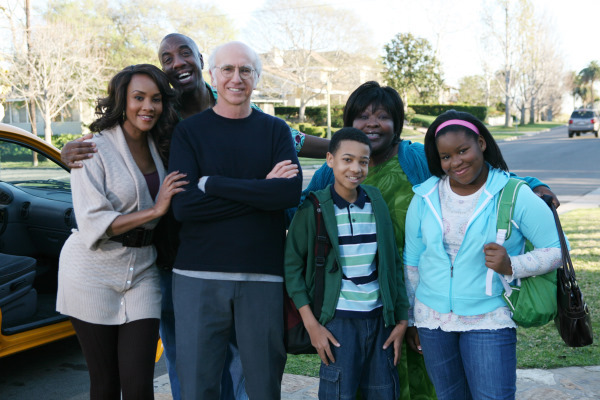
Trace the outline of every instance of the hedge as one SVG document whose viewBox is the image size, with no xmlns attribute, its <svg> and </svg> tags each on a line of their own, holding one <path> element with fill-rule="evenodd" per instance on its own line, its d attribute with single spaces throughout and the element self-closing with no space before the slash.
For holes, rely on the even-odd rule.
<svg viewBox="0 0 600 400">
<path fill-rule="evenodd" d="M 456 104 L 452 105 L 440 104 L 411 104 L 410 106 L 415 112 L 417 114 L 427 115 L 436 117 L 448 110 L 453 110 L 467 112 L 473 114 L 477 118 L 484 122 L 486 118 L 488 110 L 487 107 L 483 106 L 458 105 Z"/>
<path fill-rule="evenodd" d="M 327 119 L 327 110 L 326 106 L 307 106 L 305 109 L 305 116 L 308 121 L 316 125 L 326 125 Z M 274 109 L 276 115 L 284 119 L 294 119 L 298 118 L 299 112 L 299 107 L 287 106 L 276 106 Z M 331 107 L 331 126 L 343 127 L 343 105 L 335 105 Z"/>
<path fill-rule="evenodd" d="M 297 117 L 299 111 L 299 107 L 287 106 L 275 106 L 274 109 L 275 114 L 278 115 L 284 116 L 288 118 L 292 118 Z"/>
<path fill-rule="evenodd" d="M 411 120 L 410 123 L 413 127 L 422 127 L 427 128 L 432 124 L 436 117 L 432 116 L 424 115 L 414 115 Z"/>
<path fill-rule="evenodd" d="M 307 134 L 314 136 L 325 137 L 326 135 L 326 128 L 315 126 L 305 126 L 304 133 Z"/>
<path fill-rule="evenodd" d="M 31 161 L 32 157 L 32 150 L 23 146 L 11 143 L 4 143 L 0 148 L 0 159 L 3 161 L 11 161 L 15 162 L 20 161 Z M 81 135 L 75 134 L 64 134 L 60 135 L 52 135 L 52 144 L 59 149 L 61 149 L 68 142 L 77 138 L 81 137 Z"/>
</svg>

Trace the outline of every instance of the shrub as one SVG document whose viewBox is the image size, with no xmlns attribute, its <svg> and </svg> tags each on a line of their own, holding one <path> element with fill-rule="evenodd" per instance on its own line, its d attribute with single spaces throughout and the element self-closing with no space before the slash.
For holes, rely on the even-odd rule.
<svg viewBox="0 0 600 400">
<path fill-rule="evenodd" d="M 323 127 L 313 126 L 306 126 L 305 129 L 304 133 L 314 136 L 325 137 L 326 135 L 326 131 Z"/>
<path fill-rule="evenodd" d="M 445 112 L 453 109 L 457 111 L 461 111 L 470 113 L 482 121 L 486 120 L 487 114 L 487 107 L 483 106 L 476 106 L 453 104 L 450 105 L 446 104 L 412 104 L 410 107 L 418 114 L 432 116 L 436 117 Z"/>
<path fill-rule="evenodd" d="M 322 125 L 326 123 L 327 116 L 327 112 L 326 107 L 317 106 L 319 107 L 313 107 L 307 106 L 305 110 L 305 117 L 312 122 L 317 125 Z"/>
<path fill-rule="evenodd" d="M 293 118 L 297 118 L 299 110 L 299 107 L 287 106 L 275 106 L 274 109 L 275 114 L 283 119 Z"/>
<path fill-rule="evenodd" d="M 305 116 L 307 121 L 313 124 L 322 126 L 326 125 L 327 119 L 327 106 L 308 106 L 305 110 Z M 285 120 L 294 119 L 298 118 L 299 111 L 299 107 L 285 106 L 274 106 L 276 116 Z M 331 106 L 331 121 L 332 126 L 336 126 L 343 127 L 343 105 Z"/>
<path fill-rule="evenodd" d="M 4 161 L 32 161 L 32 150 L 16 144 L 5 143 L 3 146 L 0 146 L 0 159 Z M 60 150 L 68 142 L 82 136 L 77 134 L 61 134 L 61 135 L 52 135 L 52 144 Z"/>
<path fill-rule="evenodd" d="M 414 127 L 422 127 L 427 128 L 432 124 L 436 117 L 426 115 L 422 115 L 414 114 L 416 115 L 412 118 L 411 123 Z"/>
<path fill-rule="evenodd" d="M 59 150 L 63 148 L 65 144 L 77 138 L 81 137 L 81 135 L 77 134 L 63 134 L 59 135 L 53 135 L 52 138 L 52 144 L 59 149 Z"/>
<path fill-rule="evenodd" d="M 415 115 L 416 115 L 415 111 L 412 107 L 408 107 L 407 110 L 407 112 L 405 114 L 405 118 L 410 124 Z"/>
<path fill-rule="evenodd" d="M 305 114 L 308 120 L 312 121 L 315 125 L 326 126 L 327 122 L 327 106 L 318 106 L 316 107 L 306 107 Z M 343 126 L 343 105 L 335 105 L 330 108 L 331 116 L 331 122 L 332 126 Z"/>
<path fill-rule="evenodd" d="M 32 161 L 32 150 L 22 146 L 15 144 L 6 142 L 0 148 L 0 159 L 3 161 Z"/>
</svg>

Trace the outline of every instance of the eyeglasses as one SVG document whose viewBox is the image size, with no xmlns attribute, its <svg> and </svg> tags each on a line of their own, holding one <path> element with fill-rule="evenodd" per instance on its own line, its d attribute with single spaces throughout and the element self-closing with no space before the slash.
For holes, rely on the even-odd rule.
<svg viewBox="0 0 600 400">
<path fill-rule="evenodd" d="M 216 68 L 220 69 L 222 76 L 227 79 L 233 77 L 235 73 L 236 68 L 239 69 L 239 74 L 241 79 L 246 80 L 252 77 L 256 69 L 246 66 L 242 66 L 238 67 L 231 65 L 225 65 Z"/>
</svg>

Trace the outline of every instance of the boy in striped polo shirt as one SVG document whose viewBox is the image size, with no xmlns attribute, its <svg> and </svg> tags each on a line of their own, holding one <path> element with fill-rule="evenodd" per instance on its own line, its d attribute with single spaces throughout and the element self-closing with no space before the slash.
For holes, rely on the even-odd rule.
<svg viewBox="0 0 600 400">
<path fill-rule="evenodd" d="M 359 388 L 364 398 L 395 399 L 399 397 L 399 379 L 395 366 L 400 357 L 402 340 L 407 326 L 408 299 L 405 290 L 402 265 L 395 242 L 391 219 L 386 204 L 377 188 L 360 184 L 367 176 L 371 145 L 364 132 L 354 128 L 343 128 L 332 137 L 327 155 L 327 164 L 333 169 L 335 183 L 315 193 L 319 201 L 324 221 L 332 246 L 325 263 L 324 300 L 319 320 L 315 319 L 311 305 L 313 301 L 315 266 L 314 252 L 316 236 L 314 209 L 311 201 L 305 201 L 299 208 L 290 226 L 286 242 L 285 277 L 287 291 L 299 310 L 312 342 L 322 361 L 320 375 L 319 398 L 353 398 Z"/>
</svg>

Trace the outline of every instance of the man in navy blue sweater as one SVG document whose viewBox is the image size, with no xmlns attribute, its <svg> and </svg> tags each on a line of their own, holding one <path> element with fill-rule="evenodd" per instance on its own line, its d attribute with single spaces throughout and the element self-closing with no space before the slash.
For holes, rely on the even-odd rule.
<svg viewBox="0 0 600 400">
<path fill-rule="evenodd" d="M 176 219 L 182 222 L 180 237 L 181 241 L 175 263 L 173 282 L 173 297 L 176 317 L 177 369 L 184 399 L 218 399 L 220 378 L 231 331 L 235 330 L 249 397 L 257 399 L 279 399 L 286 356 L 283 341 L 283 253 L 285 237 L 284 209 L 297 205 L 300 196 L 302 179 L 294 146 L 287 126 L 282 120 L 250 109 L 250 98 L 261 73 L 261 61 L 253 50 L 240 42 L 232 42 L 217 48 L 209 58 L 209 69 L 213 86 L 217 87 L 218 101 L 213 108 L 186 119 L 178 125 L 172 138 L 169 168 L 186 173 L 190 182 L 185 191 L 174 198 L 172 205 Z"/>
</svg>

